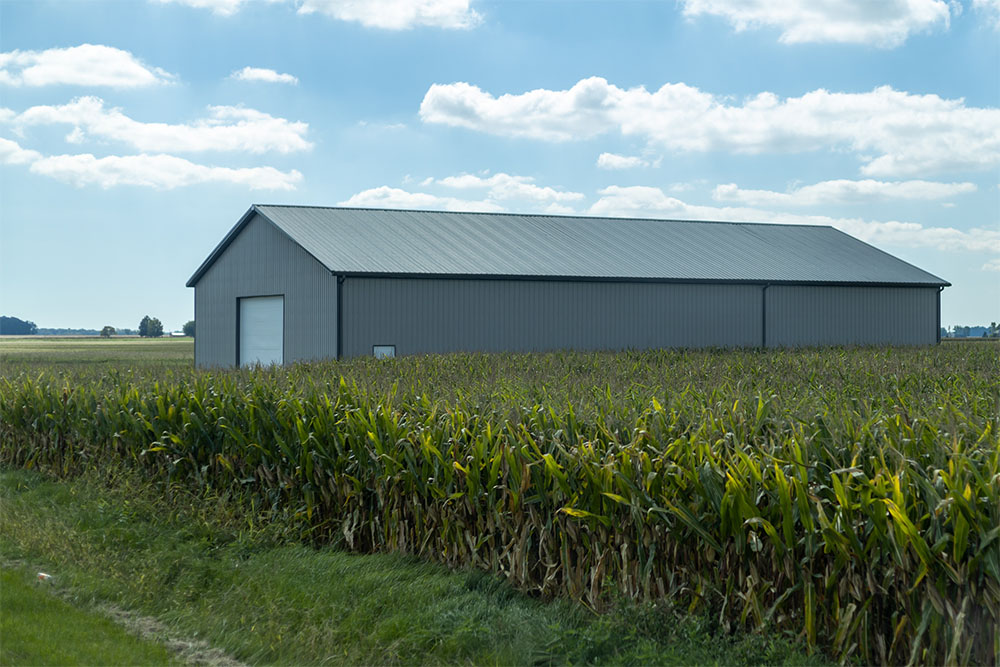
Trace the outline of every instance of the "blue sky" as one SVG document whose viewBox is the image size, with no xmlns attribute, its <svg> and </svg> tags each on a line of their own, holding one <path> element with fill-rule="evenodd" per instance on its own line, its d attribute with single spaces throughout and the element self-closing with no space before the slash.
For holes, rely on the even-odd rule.
<svg viewBox="0 0 1000 667">
<path fill-rule="evenodd" d="M 1000 0 L 685 0 L 648 1 L 284 0 L 137 0 L 130 2 L 0 0 L 0 313 L 32 320 L 42 327 L 135 327 L 146 313 L 160 318 L 169 331 L 193 317 L 193 293 L 183 283 L 251 203 L 367 206 L 831 224 L 953 283 L 942 298 L 942 324 L 985 324 L 1000 317 Z"/>
</svg>

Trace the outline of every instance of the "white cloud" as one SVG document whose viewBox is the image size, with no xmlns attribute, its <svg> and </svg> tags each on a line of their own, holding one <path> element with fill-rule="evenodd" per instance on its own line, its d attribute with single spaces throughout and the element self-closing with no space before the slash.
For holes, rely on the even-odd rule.
<svg viewBox="0 0 1000 667">
<path fill-rule="evenodd" d="M 295 0 L 300 14 L 322 14 L 338 20 L 361 23 L 364 27 L 391 30 L 403 30 L 423 26 L 451 29 L 470 29 L 481 23 L 482 17 L 470 7 L 470 0 Z M 251 4 L 252 0 L 154 0 L 161 3 L 175 3 L 197 8 L 208 9 L 220 16 L 231 16 L 241 10 L 243 6 Z M 283 3 L 289 0 L 265 0 L 270 3 Z"/>
<path fill-rule="evenodd" d="M 504 173 L 498 173 L 491 176 L 478 176 L 470 174 L 464 174 L 457 176 L 451 176 L 435 181 L 438 185 L 458 189 L 475 189 L 486 188 L 489 192 L 489 198 L 496 200 L 504 200 L 519 199 L 540 202 L 550 201 L 554 202 L 577 201 L 585 198 L 582 193 L 557 190 L 553 188 L 535 185 L 531 177 L 515 176 Z"/>
<path fill-rule="evenodd" d="M 51 156 L 33 162 L 29 171 L 78 186 L 97 185 L 105 189 L 121 185 L 147 186 L 157 189 L 167 189 L 203 183 L 228 183 L 247 186 L 250 190 L 295 190 L 295 184 L 302 180 L 302 174 L 295 170 L 283 172 L 271 167 L 233 168 L 200 165 L 179 157 L 163 154 L 96 157 L 90 154 Z"/>
<path fill-rule="evenodd" d="M 339 203 L 338 206 L 378 208 L 429 209 L 434 210 L 499 212 L 505 210 L 501 206 L 492 201 L 478 200 L 465 200 L 449 197 L 442 197 L 425 193 L 415 193 L 400 189 L 387 186 L 382 186 L 359 192 L 348 199 Z"/>
<path fill-rule="evenodd" d="M 939 27 L 948 28 L 951 15 L 948 2 L 941 0 L 708 0 L 681 0 L 684 15 L 691 17 L 711 15 L 723 18 L 738 32 L 753 28 L 774 27 L 782 30 L 780 41 L 786 43 L 811 43 L 820 42 L 868 44 L 886 48 L 900 46 L 911 34 Z M 973 0 L 978 3 L 985 0 Z"/>
<path fill-rule="evenodd" d="M 884 86 L 865 93 L 833 93 L 822 89 L 783 99 L 767 91 L 736 104 L 685 84 L 666 84 L 652 94 L 643 87 L 621 89 L 598 77 L 590 77 L 565 90 L 536 89 L 522 94 L 495 96 L 465 82 L 431 85 L 420 106 L 421 120 L 505 136 L 560 141 L 588 139 L 611 131 L 643 138 L 652 146 L 691 152 L 725 151 L 753 154 L 848 149 L 862 161 L 861 173 L 870 176 L 908 176 L 951 170 L 963 171 L 988 169 L 1000 164 L 1000 109 L 967 107 L 962 99 L 951 100 L 932 95 L 914 95 Z"/>
<path fill-rule="evenodd" d="M 650 162 L 638 156 L 626 156 L 604 152 L 599 155 L 596 165 L 600 168 L 612 170 L 618 170 L 649 166 Z"/>
<path fill-rule="evenodd" d="M 106 189 L 121 185 L 144 186 L 162 190 L 202 183 L 228 183 L 247 186 L 250 190 L 294 190 L 297 183 L 302 180 L 302 174 L 295 170 L 283 172 L 271 167 L 232 168 L 202 165 L 174 156 L 162 154 L 95 157 L 91 154 L 45 156 L 34 150 L 22 148 L 17 142 L 0 137 L 0 163 L 29 166 L 31 173 L 47 176 L 79 187 L 96 185 Z"/>
<path fill-rule="evenodd" d="M 985 15 L 992 24 L 993 29 L 1000 30 L 1000 0 L 973 0 L 972 5 L 975 10 L 980 11 Z"/>
<path fill-rule="evenodd" d="M 4 138 L 0 138 L 0 163 L 18 165 L 25 164 L 29 164 L 41 158 L 41 154 L 36 151 L 22 148 L 17 142 Z"/>
<path fill-rule="evenodd" d="M 48 49 L 43 51 L 15 51 L 0 53 L 0 84 L 35 87 L 53 85 L 104 86 L 119 88 L 135 88 L 167 83 L 175 79 L 173 75 L 161 69 L 144 65 L 129 52 L 108 46 L 88 44 L 73 47 Z"/>
<path fill-rule="evenodd" d="M 732 183 L 719 185 L 713 190 L 713 198 L 718 201 L 734 202 L 755 206 L 803 206 L 862 203 L 895 199 L 912 200 L 933 200 L 976 191 L 976 185 L 968 182 L 954 183 L 944 183 L 919 180 L 888 182 L 872 180 L 850 180 L 838 179 L 797 188 L 789 192 L 743 189 Z"/>
<path fill-rule="evenodd" d="M 127 116 L 118 108 L 105 109 L 103 100 L 96 97 L 79 97 L 65 105 L 31 107 L 11 120 L 17 128 L 34 125 L 67 124 L 75 126 L 70 136 L 73 142 L 78 143 L 88 137 L 122 142 L 142 151 L 198 152 L 203 151 L 246 151 L 252 153 L 276 152 L 287 153 L 310 149 L 313 145 L 305 138 L 308 128 L 308 123 L 290 121 L 248 108 L 228 106 L 209 106 L 209 117 L 187 124 L 148 123 L 137 121 Z"/>
<path fill-rule="evenodd" d="M 987 271 L 1000 272 L 1000 257 L 989 260 L 980 269 Z"/>
<path fill-rule="evenodd" d="M 557 203 L 551 203 L 543 209 L 543 213 L 554 215 L 572 215 L 577 214 L 577 211 L 572 207 Z"/>
<path fill-rule="evenodd" d="M 599 191 L 601 198 L 589 208 L 588 213 L 594 215 L 622 217 L 658 217 L 674 219 L 784 223 L 830 225 L 862 240 L 877 244 L 887 244 L 910 247 L 928 247 L 953 250 L 1000 253 L 1000 230 L 979 228 L 964 231 L 948 227 L 925 227 L 917 223 L 897 221 L 869 221 L 859 218 L 835 218 L 827 216 L 784 213 L 745 207 L 720 207 L 693 205 L 667 195 L 660 188 L 641 186 L 610 186 Z"/>
<path fill-rule="evenodd" d="M 450 29 L 468 29 L 480 24 L 481 16 L 470 8 L 469 0 L 302 0 L 298 12 L 306 14 L 319 12 L 339 20 L 357 22 L 366 27 L 393 30 L 401 30 L 421 26 L 427 26 Z"/>
<path fill-rule="evenodd" d="M 283 83 L 297 85 L 299 82 L 298 78 L 290 74 L 284 73 L 279 73 L 271 69 L 251 67 L 247 66 L 242 69 L 233 72 L 229 78 L 242 81 L 274 83 Z"/>
<path fill-rule="evenodd" d="M 240 10 L 244 4 L 250 4 L 253 0 L 154 0 L 162 4 L 174 3 L 200 9 L 207 9 L 220 16 L 231 16 Z M 264 0 L 269 3 L 284 2 L 286 0 Z"/>
</svg>

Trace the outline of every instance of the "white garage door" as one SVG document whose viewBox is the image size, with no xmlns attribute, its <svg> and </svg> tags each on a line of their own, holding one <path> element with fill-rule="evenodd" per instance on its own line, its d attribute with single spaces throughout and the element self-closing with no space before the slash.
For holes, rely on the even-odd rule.
<svg viewBox="0 0 1000 667">
<path fill-rule="evenodd" d="M 283 364 L 283 296 L 240 298 L 240 330 L 239 334 L 240 352 L 240 365 L 265 364 Z"/>
</svg>

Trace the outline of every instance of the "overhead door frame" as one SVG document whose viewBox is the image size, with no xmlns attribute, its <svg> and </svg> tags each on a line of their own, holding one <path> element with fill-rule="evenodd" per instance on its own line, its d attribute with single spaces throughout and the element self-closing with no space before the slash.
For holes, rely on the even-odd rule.
<svg viewBox="0 0 1000 667">
<path fill-rule="evenodd" d="M 284 293 L 271 294 L 249 295 L 236 297 L 236 303 L 235 352 L 236 350 L 235 366 L 238 368 L 242 367 L 241 353 L 242 355 L 241 344 L 242 319 L 241 316 L 241 302 L 246 299 L 267 298 L 281 297 L 282 301 L 282 338 L 281 363 L 284 364 L 286 357 L 286 347 L 285 312 Z"/>
</svg>

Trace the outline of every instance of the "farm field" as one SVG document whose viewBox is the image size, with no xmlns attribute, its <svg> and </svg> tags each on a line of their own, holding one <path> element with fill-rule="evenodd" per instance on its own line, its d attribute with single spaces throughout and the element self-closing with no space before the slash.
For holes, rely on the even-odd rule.
<svg viewBox="0 0 1000 667">
<path fill-rule="evenodd" d="M 459 355 L 379 361 L 364 359 L 271 369 L 205 372 L 157 362 L 67 360 L 52 364 L 28 354 L 9 356 L 0 342 L 0 458 L 6 466 L 39 468 L 64 477 L 138 473 L 163 490 L 226 499 L 253 526 L 279 526 L 287 538 L 363 552 L 402 552 L 458 568 L 470 567 L 498 573 L 529 594 L 577 599 L 597 610 L 623 598 L 670 605 L 717 619 L 721 632 L 764 630 L 794 636 L 837 657 L 875 663 L 989 663 L 1000 657 L 1000 423 L 1000 356 L 996 345 L 986 342 L 933 348 Z"/>
<path fill-rule="evenodd" d="M 81 367 L 89 365 L 96 365 L 103 368 L 112 365 L 140 364 L 147 367 L 174 368 L 190 368 L 193 364 L 194 341 L 190 338 L 114 338 L 106 339 L 96 336 L 79 337 L 17 336 L 1 336 L 0 341 L 0 373 L 9 373 L 14 369 L 27 367 L 50 368 Z"/>
</svg>

